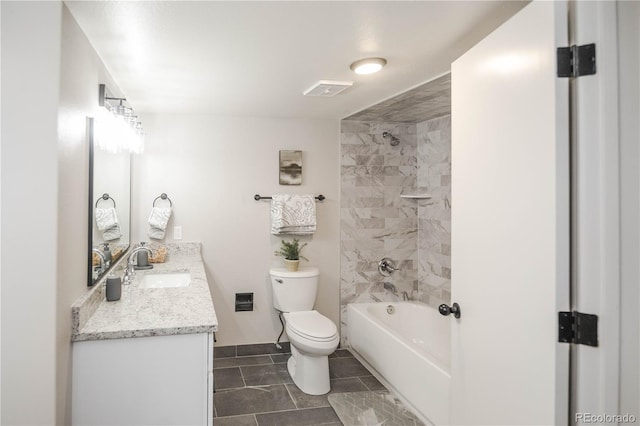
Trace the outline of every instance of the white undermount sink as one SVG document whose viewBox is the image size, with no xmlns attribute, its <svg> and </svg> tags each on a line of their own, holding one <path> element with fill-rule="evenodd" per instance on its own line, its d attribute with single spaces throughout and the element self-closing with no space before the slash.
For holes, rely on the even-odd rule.
<svg viewBox="0 0 640 426">
<path fill-rule="evenodd" d="M 164 273 L 149 273 L 145 274 L 140 283 L 140 288 L 167 288 L 186 287 L 190 285 L 191 281 L 191 276 L 189 272 L 166 272 Z"/>
</svg>

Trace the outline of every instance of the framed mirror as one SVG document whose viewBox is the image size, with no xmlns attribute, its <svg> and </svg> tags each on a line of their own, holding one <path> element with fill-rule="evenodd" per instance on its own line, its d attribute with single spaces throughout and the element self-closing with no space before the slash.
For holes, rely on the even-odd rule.
<svg viewBox="0 0 640 426">
<path fill-rule="evenodd" d="M 115 150 L 96 142 L 98 138 L 95 132 L 103 130 L 96 124 L 96 119 L 89 117 L 87 121 L 89 148 L 89 169 L 88 268 L 88 285 L 91 286 L 109 271 L 115 262 L 126 252 L 130 244 L 131 171 L 131 153 L 127 150 Z"/>
</svg>

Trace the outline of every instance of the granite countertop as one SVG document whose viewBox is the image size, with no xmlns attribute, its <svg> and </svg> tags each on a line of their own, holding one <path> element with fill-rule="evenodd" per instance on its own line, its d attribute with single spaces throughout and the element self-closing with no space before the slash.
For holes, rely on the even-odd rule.
<svg viewBox="0 0 640 426">
<path fill-rule="evenodd" d="M 122 295 L 120 301 L 106 302 L 104 295 L 105 291 L 101 282 L 97 283 L 92 292 L 72 305 L 72 341 L 96 340 L 213 332 L 217 331 L 218 323 L 198 244 L 196 249 L 170 248 L 168 262 L 155 264 L 152 270 L 137 270 L 132 284 L 122 287 Z M 140 288 L 140 283 L 146 273 L 189 271 L 191 275 L 191 283 L 188 287 L 178 288 Z M 91 308 L 88 314 L 82 312 L 83 306 L 87 311 L 87 305 Z"/>
</svg>

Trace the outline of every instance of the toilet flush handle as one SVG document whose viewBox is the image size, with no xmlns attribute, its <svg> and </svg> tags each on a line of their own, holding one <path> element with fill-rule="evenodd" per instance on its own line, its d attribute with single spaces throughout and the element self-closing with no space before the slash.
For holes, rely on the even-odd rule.
<svg viewBox="0 0 640 426">
<path fill-rule="evenodd" d="M 276 279 L 274 280 L 278 283 L 283 283 L 283 280 L 281 279 Z"/>
</svg>

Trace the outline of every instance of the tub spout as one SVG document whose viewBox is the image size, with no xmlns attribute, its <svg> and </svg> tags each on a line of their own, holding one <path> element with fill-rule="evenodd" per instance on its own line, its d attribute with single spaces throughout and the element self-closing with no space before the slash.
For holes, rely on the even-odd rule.
<svg viewBox="0 0 640 426">
<path fill-rule="evenodd" d="M 391 293 L 396 296 L 398 295 L 398 291 L 394 284 L 388 282 L 384 282 L 383 284 L 383 288 Z"/>
</svg>

